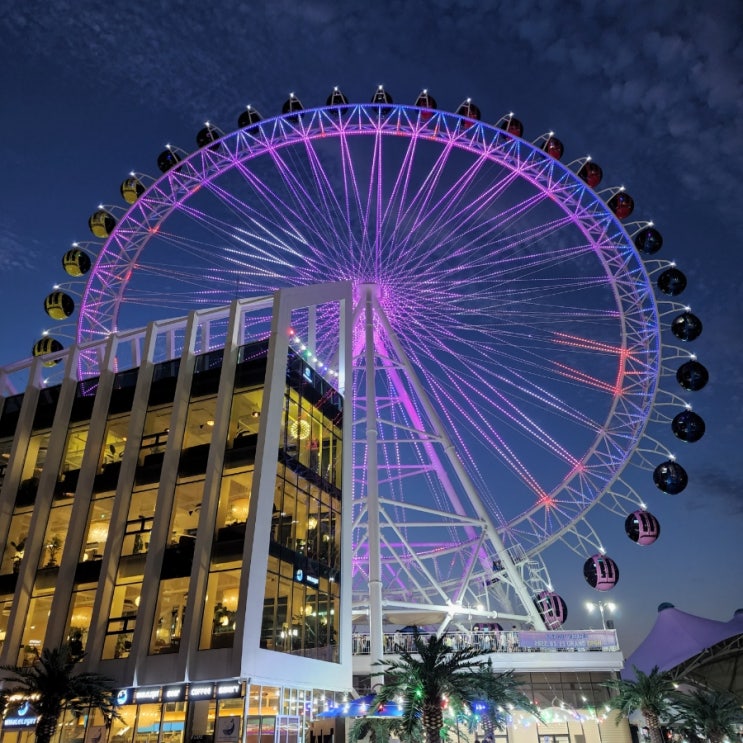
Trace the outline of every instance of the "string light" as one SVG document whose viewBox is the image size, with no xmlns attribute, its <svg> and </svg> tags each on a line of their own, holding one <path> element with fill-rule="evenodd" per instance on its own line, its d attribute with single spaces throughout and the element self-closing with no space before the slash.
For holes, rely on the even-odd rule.
<svg viewBox="0 0 743 743">
<path fill-rule="evenodd" d="M 339 377 L 338 372 L 328 367 L 322 360 L 318 358 L 312 350 L 307 347 L 307 346 L 293 328 L 289 328 L 288 333 L 290 337 L 290 343 L 297 345 L 299 353 L 304 354 L 308 360 L 312 363 L 319 369 L 324 369 L 324 375 L 335 378 Z"/>
</svg>

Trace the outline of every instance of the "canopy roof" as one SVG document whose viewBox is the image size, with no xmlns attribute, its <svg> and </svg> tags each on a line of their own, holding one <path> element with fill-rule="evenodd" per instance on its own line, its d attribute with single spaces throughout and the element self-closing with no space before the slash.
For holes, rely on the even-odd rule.
<svg viewBox="0 0 743 743">
<path fill-rule="evenodd" d="M 656 665 L 662 671 L 670 671 L 676 679 L 686 679 L 707 685 L 740 693 L 743 686 L 743 674 L 737 669 L 743 652 L 743 609 L 737 610 L 729 621 L 725 622 L 699 617 L 679 610 L 669 603 L 662 603 L 659 607 L 655 624 L 646 638 L 627 660 L 622 676 L 630 679 L 635 676 L 634 667 L 648 674 Z"/>
</svg>

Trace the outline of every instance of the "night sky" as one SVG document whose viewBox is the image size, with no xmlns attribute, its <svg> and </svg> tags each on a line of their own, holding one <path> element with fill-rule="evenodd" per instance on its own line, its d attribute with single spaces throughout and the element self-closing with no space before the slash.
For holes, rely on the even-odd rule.
<svg viewBox="0 0 743 743">
<path fill-rule="evenodd" d="M 413 103 L 420 88 L 429 87 L 442 109 L 455 110 L 464 97 L 472 97 L 490 123 L 512 110 L 525 124 L 527 139 L 553 128 L 567 146 L 563 163 L 590 153 L 604 169 L 604 185 L 625 185 L 636 201 L 635 219 L 653 219 L 665 238 L 662 257 L 674 260 L 690 279 L 682 298 L 704 322 L 704 331 L 692 349 L 710 371 L 711 383 L 690 400 L 707 423 L 707 435 L 697 444 L 677 443 L 674 453 L 690 474 L 690 487 L 675 497 L 656 491 L 645 472 L 643 496 L 664 527 L 660 541 L 645 549 L 629 542 L 618 519 L 600 519 L 609 553 L 623 572 L 615 591 L 601 596 L 584 584 L 581 559 L 564 548 L 549 549 L 547 559 L 554 582 L 571 609 L 567 627 L 599 626 L 583 609 L 584 600 L 602 598 L 619 604 L 616 620 L 623 648 L 628 655 L 652 627 L 658 604 L 666 600 L 688 612 L 726 621 L 743 603 L 740 534 L 743 527 L 743 438 L 741 304 L 743 298 L 741 180 L 743 172 L 743 5 L 734 0 L 693 5 L 683 0 L 578 2 L 565 0 L 497 3 L 482 0 L 245 2 L 52 2 L 5 3 L 0 22 L 2 207 L 0 211 L 0 294 L 5 317 L 0 365 L 25 357 L 48 322 L 41 303 L 53 284 L 65 278 L 59 259 L 73 240 L 88 240 L 87 219 L 99 203 L 120 203 L 118 185 L 131 169 L 156 174 L 155 158 L 168 141 L 192 150 L 195 133 L 207 118 L 230 132 L 248 102 L 267 116 L 277 113 L 291 90 L 309 107 L 323 103 L 333 85 L 339 85 L 352 102 L 368 102 L 377 84 L 384 83 L 396 101 Z"/>
</svg>

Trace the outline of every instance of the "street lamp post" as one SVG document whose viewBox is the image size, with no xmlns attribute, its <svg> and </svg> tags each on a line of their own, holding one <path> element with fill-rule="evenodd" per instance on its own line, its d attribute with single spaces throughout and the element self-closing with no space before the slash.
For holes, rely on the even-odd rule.
<svg viewBox="0 0 743 743">
<path fill-rule="evenodd" d="M 596 603 L 589 601 L 586 602 L 586 607 L 590 614 L 594 609 L 598 609 L 600 613 L 602 623 L 602 627 L 605 631 L 607 628 L 605 612 L 607 610 L 612 613 L 616 610 L 616 605 L 612 602 L 604 602 L 600 600 Z"/>
</svg>

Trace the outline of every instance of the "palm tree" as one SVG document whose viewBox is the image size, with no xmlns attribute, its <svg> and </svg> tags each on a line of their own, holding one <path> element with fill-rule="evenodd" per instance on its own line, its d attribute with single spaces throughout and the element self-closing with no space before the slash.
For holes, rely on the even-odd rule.
<svg viewBox="0 0 743 743">
<path fill-rule="evenodd" d="M 75 671 L 80 656 L 72 653 L 68 644 L 62 644 L 58 649 L 43 649 L 30 666 L 2 666 L 0 670 L 3 674 L 3 692 L 5 697 L 20 695 L 30 700 L 39 717 L 35 729 L 36 743 L 48 743 L 55 734 L 60 716 L 67 710 L 78 716 L 93 711 L 100 711 L 108 725 L 115 718 L 120 718 L 115 705 L 116 688 L 113 680 L 96 673 Z"/>
<path fill-rule="evenodd" d="M 366 716 L 355 719 L 350 731 L 349 737 L 350 743 L 357 743 L 368 736 L 370 743 L 387 743 L 392 735 L 402 732 L 402 723 L 400 719 Z"/>
<path fill-rule="evenodd" d="M 678 693 L 675 698 L 676 712 L 673 717 L 673 722 L 688 730 L 697 736 L 712 743 L 721 743 L 725 738 L 735 740 L 737 726 L 743 723 L 743 711 L 739 700 L 731 693 L 715 690 L 695 689 L 688 693 Z"/>
<path fill-rule="evenodd" d="M 402 699 L 403 712 L 401 729 L 408 739 L 415 738 L 422 724 L 427 743 L 440 743 L 441 731 L 444 725 L 443 712 L 445 705 L 456 715 L 465 715 L 472 710 L 475 702 L 484 702 L 487 706 L 487 717 L 500 727 L 503 721 L 499 714 L 498 707 L 517 707 L 533 712 L 536 708 L 520 690 L 512 671 L 499 674 L 493 671 L 492 664 L 484 659 L 486 652 L 475 648 L 452 650 L 446 643 L 445 638 L 432 635 L 426 640 L 416 632 L 413 637 L 414 651 L 403 650 L 395 660 L 380 662 L 385 681 L 377 693 L 375 703 L 388 703 L 396 699 Z"/>
<path fill-rule="evenodd" d="M 611 679 L 603 684 L 616 693 L 609 701 L 609 705 L 620 713 L 622 717 L 628 718 L 634 711 L 638 710 L 642 713 L 649 731 L 651 743 L 662 743 L 661 720 L 669 716 L 674 696 L 674 686 L 669 674 L 660 671 L 658 666 L 654 667 L 648 675 L 633 666 L 636 680 Z"/>
</svg>

